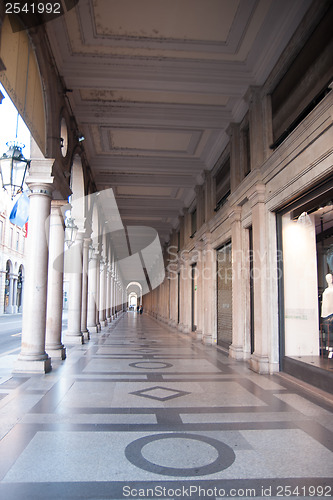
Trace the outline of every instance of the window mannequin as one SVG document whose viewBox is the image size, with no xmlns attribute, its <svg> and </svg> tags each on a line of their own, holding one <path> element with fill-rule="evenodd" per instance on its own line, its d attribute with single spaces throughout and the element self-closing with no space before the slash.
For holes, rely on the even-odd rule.
<svg viewBox="0 0 333 500">
<path fill-rule="evenodd" d="M 321 317 L 325 319 L 329 319 L 329 317 L 333 315 L 333 279 L 332 274 L 326 274 L 326 279 L 328 286 L 324 291 L 322 297 L 322 306 Z"/>
</svg>

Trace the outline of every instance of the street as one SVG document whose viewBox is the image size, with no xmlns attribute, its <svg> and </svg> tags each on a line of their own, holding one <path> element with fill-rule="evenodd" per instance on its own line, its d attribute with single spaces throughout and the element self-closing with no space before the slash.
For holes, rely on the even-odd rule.
<svg viewBox="0 0 333 500">
<path fill-rule="evenodd" d="M 22 320 L 22 314 L 7 314 L 0 316 L 0 355 L 6 354 L 10 354 L 16 350 L 19 352 L 21 342 Z"/>
<path fill-rule="evenodd" d="M 15 351 L 19 352 L 21 343 L 22 321 L 22 314 L 5 314 L 0 316 L 0 356 L 2 355 L 14 353 Z M 63 329 L 67 328 L 67 312 L 64 311 L 63 319 L 62 323 Z"/>
</svg>

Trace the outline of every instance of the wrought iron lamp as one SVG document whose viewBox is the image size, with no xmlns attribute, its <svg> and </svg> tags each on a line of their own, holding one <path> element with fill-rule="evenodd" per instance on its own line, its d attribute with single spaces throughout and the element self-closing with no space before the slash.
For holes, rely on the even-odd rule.
<svg viewBox="0 0 333 500">
<path fill-rule="evenodd" d="M 22 152 L 24 145 L 15 141 L 7 142 L 8 150 L 0 159 L 0 171 L 3 188 L 9 193 L 12 199 L 18 194 L 22 192 L 26 174 L 30 166 L 30 161 L 25 158 Z"/>
<path fill-rule="evenodd" d="M 75 224 L 74 218 L 70 216 L 65 219 L 65 233 L 64 240 L 68 248 L 75 242 L 76 237 L 78 229 L 78 228 Z"/>
</svg>

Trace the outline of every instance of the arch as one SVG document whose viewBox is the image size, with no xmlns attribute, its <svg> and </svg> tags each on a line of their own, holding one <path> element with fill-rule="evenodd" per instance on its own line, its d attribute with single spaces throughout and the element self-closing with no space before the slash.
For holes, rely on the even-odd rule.
<svg viewBox="0 0 333 500">
<path fill-rule="evenodd" d="M 126 286 L 126 290 L 127 292 L 130 286 L 135 286 L 139 287 L 141 293 L 142 295 L 142 285 L 138 282 L 133 281 L 127 284 L 129 285 Z"/>
<path fill-rule="evenodd" d="M 138 296 L 136 292 L 130 292 L 128 296 L 128 301 L 127 299 L 129 309 L 134 308 L 134 311 L 137 307 L 138 303 Z"/>
<path fill-rule="evenodd" d="M 43 154 L 46 155 L 46 117 L 44 96 L 41 78 L 36 56 L 34 50 L 27 34 L 24 30 L 13 32 L 8 16 L 6 16 L 2 25 L 1 33 L 0 56 L 6 69 L 0 72 L 0 80 L 29 129 L 33 137 Z"/>
<path fill-rule="evenodd" d="M 131 297 L 136 296 L 136 304 L 137 306 L 142 304 L 142 286 L 139 282 L 133 281 L 126 286 L 127 302 L 130 307 L 130 303 Z"/>
</svg>

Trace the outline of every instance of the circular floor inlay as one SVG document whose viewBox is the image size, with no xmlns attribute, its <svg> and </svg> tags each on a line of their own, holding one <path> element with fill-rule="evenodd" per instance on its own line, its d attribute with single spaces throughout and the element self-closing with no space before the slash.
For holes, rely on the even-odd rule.
<svg viewBox="0 0 333 500">
<path fill-rule="evenodd" d="M 127 446 L 125 450 L 126 457 L 131 463 L 140 468 L 147 471 L 162 475 L 180 477 L 201 476 L 215 473 L 225 469 L 231 466 L 235 459 L 234 451 L 229 446 L 222 442 L 206 436 L 182 433 L 165 433 L 151 436 L 147 436 L 134 441 Z"/>
<path fill-rule="evenodd" d="M 169 368 L 173 366 L 172 364 L 163 362 L 155 361 L 141 361 L 139 362 L 131 363 L 128 365 L 135 368 L 146 369 L 158 369 Z"/>
<path fill-rule="evenodd" d="M 166 440 L 162 445 L 158 442 L 152 442 L 145 445 L 142 450 L 142 456 L 147 460 L 160 466 L 176 468 L 193 468 L 194 462 L 196 467 L 202 467 L 214 461 L 218 458 L 218 453 L 215 447 L 210 444 L 189 438 L 187 439 L 174 437 L 173 439 Z"/>
</svg>

